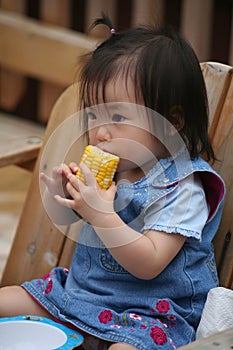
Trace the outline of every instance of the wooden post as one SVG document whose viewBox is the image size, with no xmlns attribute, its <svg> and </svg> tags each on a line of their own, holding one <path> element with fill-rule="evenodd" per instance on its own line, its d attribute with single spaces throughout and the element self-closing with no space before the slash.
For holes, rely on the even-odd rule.
<svg viewBox="0 0 233 350">
<path fill-rule="evenodd" d="M 26 80 L 22 74 L 16 72 L 6 68 L 0 68 L 0 107 L 7 111 L 13 111 L 16 107 L 22 96 L 25 90 L 26 86 Z M 0 4 L 0 8 L 6 10 L 13 12 L 21 13 L 25 13 L 25 6 L 26 8 L 25 0 L 1 0 Z M 15 40 L 12 37 L 11 40 Z"/>
<path fill-rule="evenodd" d="M 65 27 L 69 27 L 69 20 L 70 2 L 67 0 L 52 0 L 48 1 L 44 0 L 41 0 L 40 4 L 41 20 L 46 23 L 52 24 Z M 44 81 L 40 82 L 38 101 L 38 117 L 39 121 L 45 124 L 47 123 L 51 109 L 58 97 L 64 89 L 64 87 Z M 51 65 L 53 59 L 56 60 L 60 57 L 55 57 L 51 59 Z M 67 66 L 69 63 L 67 61 Z"/>
<path fill-rule="evenodd" d="M 133 26 L 138 25 L 145 25 L 162 24 L 163 22 L 164 1 L 162 0 L 143 0 L 145 1 L 138 0 L 134 0 L 133 5 L 132 20 L 132 24 Z"/>
<path fill-rule="evenodd" d="M 209 60 L 210 47 L 211 41 L 211 33 L 213 10 L 213 0 L 194 0 L 183 0 L 182 9 L 181 30 L 185 37 L 189 40 L 193 47 L 200 61 L 205 61 Z"/>
<path fill-rule="evenodd" d="M 232 9 L 232 13 L 231 28 L 231 34 L 230 39 L 231 37 L 230 44 L 230 48 L 229 59 L 229 63 L 232 67 L 233 65 L 233 11 Z"/>
</svg>

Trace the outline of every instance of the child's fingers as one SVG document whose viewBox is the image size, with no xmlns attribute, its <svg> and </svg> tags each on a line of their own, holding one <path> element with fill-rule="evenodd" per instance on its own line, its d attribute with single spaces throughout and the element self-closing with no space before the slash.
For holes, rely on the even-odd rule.
<svg viewBox="0 0 233 350">
<path fill-rule="evenodd" d="M 61 170 L 62 170 L 62 174 L 66 176 L 66 177 L 70 176 L 68 175 L 73 173 L 72 172 L 69 166 L 64 163 L 63 162 L 60 166 Z"/>
<path fill-rule="evenodd" d="M 95 177 L 88 167 L 83 163 L 79 165 L 80 168 L 83 175 L 84 175 L 86 183 L 89 186 L 94 186 L 92 187 L 96 186 L 97 183 Z"/>
<path fill-rule="evenodd" d="M 40 180 L 47 186 L 49 185 L 50 181 L 50 179 L 45 173 L 41 172 L 39 176 Z"/>
<path fill-rule="evenodd" d="M 113 193 L 115 195 L 117 189 L 116 186 L 115 182 L 113 181 L 109 188 L 108 187 L 108 191 Z"/>
<path fill-rule="evenodd" d="M 58 203 L 63 206 L 70 208 L 72 208 L 72 206 L 73 200 L 61 197 L 60 195 L 55 195 L 54 198 L 57 202 Z"/>
<path fill-rule="evenodd" d="M 60 164 L 60 165 L 53 167 L 52 171 L 52 175 L 51 175 L 54 180 L 58 179 L 62 177 L 62 175 L 65 175 L 67 177 L 68 172 L 70 172 L 69 168 L 64 164 Z"/>
<path fill-rule="evenodd" d="M 69 165 L 69 167 L 74 175 L 75 174 L 76 174 L 78 170 L 78 166 L 75 162 L 71 162 Z"/>
<path fill-rule="evenodd" d="M 61 166 L 57 166 L 52 169 L 52 173 L 51 175 L 53 179 L 56 179 L 62 176 L 62 168 Z"/>
<path fill-rule="evenodd" d="M 72 197 L 74 198 L 75 197 L 77 192 L 80 192 L 79 185 L 80 181 L 75 175 L 71 174 L 68 177 L 69 180 L 67 184 L 66 183 L 66 188 L 68 192 L 71 196 Z"/>
<path fill-rule="evenodd" d="M 58 179 L 63 177 L 68 178 L 69 175 L 73 173 L 72 172 L 70 168 L 65 164 L 63 163 L 58 166 L 55 166 L 52 170 L 52 177 L 54 180 L 58 180 Z"/>
</svg>

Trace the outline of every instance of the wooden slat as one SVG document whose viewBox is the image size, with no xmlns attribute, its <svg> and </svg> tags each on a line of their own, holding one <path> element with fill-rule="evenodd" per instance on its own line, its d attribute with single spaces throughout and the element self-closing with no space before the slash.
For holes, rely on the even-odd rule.
<svg viewBox="0 0 233 350">
<path fill-rule="evenodd" d="M 185 346 L 178 348 L 180 350 L 232 350 L 233 348 L 233 328 L 226 330 L 210 336 L 205 338 L 200 339 Z"/>
<path fill-rule="evenodd" d="M 44 21 L 48 23 L 55 24 L 65 27 L 69 27 L 70 7 L 70 1 L 64 0 L 51 0 L 47 1 L 45 0 L 41 0 L 40 3 L 40 18 L 44 20 Z"/>
<path fill-rule="evenodd" d="M 51 24 L 63 27 L 69 27 L 70 2 L 66 0 L 49 0 L 51 1 L 44 0 L 40 0 L 40 18 L 43 23 L 47 24 Z M 43 123 L 47 123 L 50 113 L 55 102 L 61 94 L 63 89 L 62 87 L 48 82 L 41 81 L 39 86 L 38 107 L 38 120 Z"/>
<path fill-rule="evenodd" d="M 1 86 L 0 95 L 0 107 L 7 111 L 11 111 L 15 109 L 19 102 L 25 90 L 26 86 L 26 81 L 25 77 L 18 73 L 11 70 L 2 68 L 0 71 L 0 88 Z M 0 5 L 3 10 L 11 11 L 23 14 L 26 9 L 26 0 L 1 0 Z"/>
<path fill-rule="evenodd" d="M 0 107 L 6 111 L 10 111 L 15 110 L 19 102 L 25 91 L 26 87 L 26 81 L 25 77 L 21 75 L 21 74 L 5 68 L 6 69 L 0 69 Z"/>
<path fill-rule="evenodd" d="M 62 29 L 56 26 L 42 25 L 38 21 L 27 19 L 22 16 L 9 13 L 5 11 L 0 11 L 0 64 L 13 70 L 64 86 L 69 85 L 74 82 L 74 78 L 77 65 L 77 58 L 93 49 L 96 45 L 96 40 L 88 38 L 84 35 L 64 28 Z"/>
<path fill-rule="evenodd" d="M 206 85 L 208 97 L 210 118 L 209 122 L 210 124 L 209 134 L 211 141 L 215 133 L 218 124 L 220 115 L 222 108 L 226 95 L 227 90 L 229 86 L 230 81 L 229 80 L 229 71 L 232 69 L 228 66 L 223 64 L 217 63 L 208 62 L 206 63 L 201 63 L 201 66 L 203 73 Z"/>
<path fill-rule="evenodd" d="M 1 283 L 3 285 L 19 284 L 26 280 L 38 277 L 48 272 L 58 264 L 62 252 L 67 239 L 65 235 L 57 228 L 53 224 L 48 217 L 42 202 L 38 179 L 38 175 L 41 168 L 41 158 L 46 144 L 54 130 L 68 117 L 76 112 L 78 104 L 78 90 L 76 85 L 72 85 L 64 92 L 55 105 L 47 126 L 43 145 L 40 152 L 32 178 L 31 184 L 26 198 L 25 203 L 15 237 L 3 275 Z M 58 147 L 64 147 L 64 143 L 69 142 L 69 137 L 64 132 L 61 136 L 61 141 Z M 48 167 L 53 160 L 53 153 L 58 150 L 54 148 L 54 152 L 50 152 L 50 159 L 47 159 Z M 68 256 L 66 260 L 71 259 L 71 255 L 68 251 Z M 76 151 L 73 160 L 78 156 Z M 80 155 L 82 151 L 80 148 Z"/>
<path fill-rule="evenodd" d="M 64 116 L 71 116 L 77 109 L 78 103 L 77 92 L 77 88 L 75 85 L 68 88 L 60 97 L 57 101 L 53 109 L 50 117 L 51 125 L 55 122 L 60 124 L 63 119 L 64 121 Z M 64 266 L 69 267 L 71 262 L 72 257 L 74 250 L 76 247 L 76 240 L 80 227 L 78 226 L 82 223 L 78 222 L 79 223 L 71 225 L 71 227 L 67 228 L 65 240 L 64 239 L 62 250 L 61 248 L 58 264 L 60 266 Z M 80 140 L 82 145 L 79 149 L 76 145 L 73 153 L 73 160 L 77 161 L 80 159 L 84 146 L 85 140 Z"/>
<path fill-rule="evenodd" d="M 210 111 L 210 123 L 209 134 L 217 160 L 213 165 L 214 169 L 221 175 L 225 182 L 226 186 L 226 194 L 221 223 L 217 233 L 214 239 L 216 261 L 220 271 L 220 285 L 225 287 L 232 288 L 233 270 L 233 236 L 228 243 L 229 234 L 233 235 L 233 222 L 232 218 L 233 206 L 233 165 L 232 161 L 233 145 L 233 94 L 232 67 L 214 62 L 208 62 L 201 65 L 207 88 Z"/>
<path fill-rule="evenodd" d="M 0 116 L 0 167 L 28 162 L 37 158 L 39 151 L 41 147 L 45 129 L 39 125 L 34 123 L 22 120 L 13 116 L 1 113 Z"/>
<path fill-rule="evenodd" d="M 25 12 L 25 0 L 1 0 L 0 5 L 1 8 L 8 11 L 12 11 L 16 12 L 21 13 Z"/>
<path fill-rule="evenodd" d="M 138 0 L 134 0 L 133 2 L 132 15 L 132 24 L 133 26 L 149 24 L 149 25 L 153 25 L 156 23 L 163 23 L 164 5 L 165 5 L 163 0 L 143 0 L 145 1 Z"/>
<path fill-rule="evenodd" d="M 221 108 L 220 117 L 216 126 L 212 143 L 214 148 L 216 152 L 220 152 L 221 147 L 222 148 L 223 144 L 227 138 L 228 138 L 230 133 L 232 133 L 233 125 L 233 69 L 229 69 L 231 70 L 228 70 L 227 85 L 227 89 L 225 98 Z M 228 150 L 227 148 L 226 151 Z"/>
<path fill-rule="evenodd" d="M 232 288 L 233 278 L 233 220 L 232 216 L 233 210 L 233 164 L 232 160 L 233 148 L 233 71 L 229 75 L 230 83 L 223 106 L 222 107 L 221 113 L 212 142 L 218 160 L 214 165 L 215 170 L 221 175 L 225 182 L 227 194 L 225 199 L 221 224 L 214 241 L 217 249 L 215 254 L 218 265 L 222 256 L 222 251 L 225 245 L 226 248 L 225 255 L 221 268 L 220 275 L 220 284 L 226 287 Z M 228 242 L 229 236 L 226 236 L 229 231 L 231 238 Z"/>
<path fill-rule="evenodd" d="M 233 10 L 232 12 L 231 28 L 230 40 L 229 61 L 229 63 L 232 67 L 233 65 Z"/>
<path fill-rule="evenodd" d="M 188 0 L 183 0 L 182 3 L 181 26 L 181 30 L 185 37 L 189 40 L 193 47 L 198 57 L 199 61 L 207 61 L 210 57 L 212 26 L 213 28 L 213 20 L 212 16 L 213 10 L 213 0 L 194 0 L 196 1 Z"/>
<path fill-rule="evenodd" d="M 41 123 L 45 124 L 47 123 L 53 106 L 56 101 L 61 94 L 64 89 L 64 88 L 59 85 L 41 81 L 40 83 L 38 95 L 38 119 Z"/>
</svg>

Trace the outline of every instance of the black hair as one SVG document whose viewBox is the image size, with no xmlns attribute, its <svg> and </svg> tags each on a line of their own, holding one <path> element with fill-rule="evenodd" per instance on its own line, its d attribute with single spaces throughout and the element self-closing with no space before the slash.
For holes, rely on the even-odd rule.
<svg viewBox="0 0 233 350">
<path fill-rule="evenodd" d="M 208 105 L 206 89 L 199 62 L 190 44 L 177 32 L 170 28 L 137 27 L 119 33 L 115 31 L 91 53 L 85 56 L 85 61 L 81 73 L 81 97 L 85 106 L 99 104 L 98 100 L 102 88 L 102 98 L 105 103 L 106 86 L 109 81 L 121 76 L 126 82 L 129 76 L 134 81 L 136 102 L 142 98 L 145 106 L 159 113 L 172 123 L 171 112 L 174 107 L 178 109 L 183 119 L 183 126 L 179 131 L 193 159 L 204 153 L 208 160 L 215 159 L 213 150 L 208 138 Z M 112 25 L 109 18 L 98 19 L 95 24 L 104 23 L 111 29 Z"/>
</svg>

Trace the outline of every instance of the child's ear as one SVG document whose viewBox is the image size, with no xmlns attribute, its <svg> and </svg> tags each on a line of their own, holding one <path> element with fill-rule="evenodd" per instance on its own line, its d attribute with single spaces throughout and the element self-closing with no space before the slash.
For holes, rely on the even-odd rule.
<svg viewBox="0 0 233 350">
<path fill-rule="evenodd" d="M 175 106 L 171 108 L 169 116 L 169 120 L 170 122 L 175 128 L 178 132 L 182 130 L 184 126 L 184 120 L 183 111 L 181 107 L 179 106 Z"/>
</svg>

